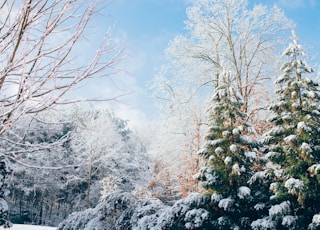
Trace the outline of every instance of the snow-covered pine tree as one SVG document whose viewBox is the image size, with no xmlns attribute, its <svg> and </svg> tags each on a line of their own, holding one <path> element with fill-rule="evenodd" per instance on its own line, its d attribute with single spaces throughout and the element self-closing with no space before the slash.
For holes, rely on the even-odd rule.
<svg viewBox="0 0 320 230">
<path fill-rule="evenodd" d="M 284 51 L 283 55 L 290 59 L 282 65 L 281 69 L 283 72 L 277 79 L 275 83 L 278 87 L 277 91 L 278 101 L 269 108 L 275 113 L 271 120 L 275 126 L 265 134 L 264 142 L 269 146 L 269 151 L 265 157 L 272 162 L 271 170 L 273 177 L 273 181 L 270 186 L 270 190 L 274 192 L 271 198 L 272 205 L 269 211 L 268 221 L 277 229 L 307 229 L 309 224 L 314 220 L 314 223 L 308 227 L 311 229 L 318 225 L 316 219 L 312 217 L 320 213 L 320 208 L 319 204 L 320 200 L 320 126 L 320 89 L 318 83 L 305 76 L 313 72 L 304 60 L 305 54 L 293 31 L 292 36 L 293 41 Z"/>
<path fill-rule="evenodd" d="M 211 106 L 208 110 L 209 116 L 209 131 L 206 137 L 205 148 L 198 152 L 204 159 L 205 165 L 195 177 L 198 179 L 211 197 L 210 207 L 213 220 L 214 229 L 250 229 L 250 225 L 252 221 L 258 218 L 261 213 L 267 209 L 257 200 L 261 200 L 261 194 L 257 191 L 261 189 L 259 177 L 255 172 L 259 169 L 260 161 L 259 155 L 257 149 L 257 143 L 244 133 L 252 129 L 251 125 L 244 120 L 248 117 L 241 110 L 243 103 L 242 98 L 232 86 L 230 73 L 223 71 L 220 84 L 215 91 L 211 102 Z"/>
</svg>

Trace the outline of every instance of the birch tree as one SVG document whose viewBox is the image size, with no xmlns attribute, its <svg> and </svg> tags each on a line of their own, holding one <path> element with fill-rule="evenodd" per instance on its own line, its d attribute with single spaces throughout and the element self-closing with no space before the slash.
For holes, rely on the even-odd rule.
<svg viewBox="0 0 320 230">
<path fill-rule="evenodd" d="M 84 42 L 88 35 L 90 24 L 99 11 L 98 1 L 93 1 L 76 0 L 72 1 L 56 0 L 3 0 L 0 5 L 0 129 L 0 136 L 10 131 L 12 126 L 25 117 L 32 116 L 61 104 L 66 104 L 76 102 L 70 98 L 70 92 L 78 85 L 91 78 L 106 78 L 118 71 L 116 65 L 122 56 L 122 51 L 111 39 L 108 30 L 105 37 L 96 40 L 95 52 L 88 50 L 85 57 L 79 57 L 79 50 L 83 49 Z M 7 204 L 1 201 L 0 213 L 1 217 L 0 225 L 8 225 L 6 216 Z M 8 163 L 8 157 L 13 161 L 15 157 L 1 150 L 1 162 Z M 16 133 L 16 139 L 32 152 L 33 145 L 24 143 L 20 133 Z M 10 170 L 3 165 L 2 180 Z M 0 198 L 3 199 L 4 193 L 0 192 Z M 5 183 L 1 183 L 1 190 Z"/>
</svg>

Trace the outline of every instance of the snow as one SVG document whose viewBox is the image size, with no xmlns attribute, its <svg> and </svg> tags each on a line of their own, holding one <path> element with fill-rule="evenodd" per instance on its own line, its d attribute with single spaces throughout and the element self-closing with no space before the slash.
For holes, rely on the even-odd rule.
<svg viewBox="0 0 320 230">
<path fill-rule="evenodd" d="M 293 102 L 291 106 L 296 109 L 299 109 L 300 108 L 300 104 L 297 102 Z"/>
<path fill-rule="evenodd" d="M 255 205 L 254 204 L 254 209 L 257 210 L 261 210 L 265 208 L 265 204 L 263 203 L 259 203 Z"/>
<path fill-rule="evenodd" d="M 220 147 L 217 147 L 215 150 L 216 155 L 217 154 L 220 154 L 224 152 L 224 149 Z"/>
<path fill-rule="evenodd" d="M 312 219 L 312 223 L 310 225 L 309 223 L 308 230 L 314 230 L 319 229 L 320 225 L 320 214 L 315 214 Z"/>
<path fill-rule="evenodd" d="M 302 130 L 306 132 L 310 132 L 311 130 L 311 128 L 310 127 L 306 125 L 304 121 L 302 121 L 297 124 L 297 128 L 300 132 L 300 129 L 302 132 Z"/>
<path fill-rule="evenodd" d="M 254 142 L 252 138 L 250 136 L 246 135 L 241 135 L 240 137 L 241 143 L 250 144 Z M 255 133 L 255 131 L 252 127 L 252 131 L 251 129 L 250 133 Z"/>
<path fill-rule="evenodd" d="M 284 216 L 282 221 L 282 225 L 288 228 L 294 224 L 296 220 L 296 217 L 291 215 L 287 215 L 285 216 Z"/>
<path fill-rule="evenodd" d="M 303 142 L 301 146 L 301 148 L 304 152 L 309 153 L 313 152 L 312 151 L 312 149 L 308 143 Z"/>
<path fill-rule="evenodd" d="M 241 175 L 241 171 L 238 163 L 235 163 L 232 167 L 232 174 L 235 175 Z"/>
<path fill-rule="evenodd" d="M 269 131 L 269 135 L 274 136 L 278 136 L 284 133 L 285 133 L 285 131 L 283 127 L 275 127 L 273 128 Z"/>
<path fill-rule="evenodd" d="M 30 225 L 15 224 L 14 223 L 12 228 L 9 228 L 9 230 L 54 230 L 57 228 L 53 227 L 42 226 Z M 0 227 L 0 230 L 5 229 L 2 227 Z"/>
<path fill-rule="evenodd" d="M 256 153 L 251 151 L 245 151 L 244 154 L 247 158 L 256 159 L 257 157 Z"/>
<path fill-rule="evenodd" d="M 269 217 L 264 217 L 266 218 L 256 220 L 252 222 L 251 226 L 253 230 L 264 230 L 275 229 L 275 223 L 272 221 L 271 221 Z"/>
<path fill-rule="evenodd" d="M 313 115 L 320 116 L 320 112 L 317 110 L 314 110 L 311 112 Z"/>
<path fill-rule="evenodd" d="M 268 152 L 265 156 L 265 158 L 270 160 L 276 157 L 279 157 L 281 154 L 282 153 L 272 151 Z"/>
<path fill-rule="evenodd" d="M 232 130 L 232 134 L 236 136 L 241 134 L 241 132 L 239 128 L 235 128 Z"/>
<path fill-rule="evenodd" d="M 207 169 L 206 167 L 204 171 L 203 169 L 204 176 L 206 177 L 206 180 L 209 185 L 213 185 L 217 183 L 215 182 L 217 182 L 219 178 L 216 172 L 213 168 L 207 167 Z"/>
<path fill-rule="evenodd" d="M 218 220 L 218 225 L 222 227 L 230 225 L 230 219 L 228 217 L 222 216 L 223 217 L 219 217 Z M 222 229 L 221 227 L 220 229 Z"/>
<path fill-rule="evenodd" d="M 208 219 L 209 219 L 209 214 L 207 210 L 201 208 L 199 209 L 193 209 L 187 212 L 184 219 L 186 223 L 185 225 L 186 229 L 193 229 L 198 228 L 202 226 L 204 221 Z"/>
<path fill-rule="evenodd" d="M 207 155 L 207 149 L 203 149 L 205 148 L 201 149 L 196 153 L 199 155 Z"/>
<path fill-rule="evenodd" d="M 231 136 L 231 132 L 229 131 L 223 131 L 222 134 L 223 137 L 227 137 Z"/>
<path fill-rule="evenodd" d="M 210 155 L 209 160 L 210 161 L 215 161 L 216 159 L 217 158 L 213 155 Z"/>
<path fill-rule="evenodd" d="M 287 115 L 283 115 L 282 118 L 283 121 L 291 121 L 292 120 L 292 116 L 288 114 Z M 293 107 L 295 107 L 294 104 L 293 102 Z"/>
<path fill-rule="evenodd" d="M 310 91 L 306 91 L 305 93 L 308 98 L 313 99 L 316 97 L 315 93 Z"/>
<path fill-rule="evenodd" d="M 285 182 L 285 186 L 288 190 L 289 193 L 294 194 L 295 194 L 302 191 L 304 187 L 304 185 L 303 181 L 299 180 L 300 179 L 291 178 L 289 179 Z"/>
<path fill-rule="evenodd" d="M 308 168 L 308 170 L 309 172 L 316 175 L 320 172 L 320 164 L 315 164 L 311 166 Z"/>
<path fill-rule="evenodd" d="M 297 139 L 296 135 L 292 135 L 294 134 L 290 135 L 284 138 L 284 141 L 289 144 L 290 143 L 294 143 Z"/>
<path fill-rule="evenodd" d="M 271 206 L 271 208 L 269 210 L 269 217 L 270 215 L 271 219 L 273 219 L 277 217 L 283 216 L 289 213 L 290 211 L 290 203 L 289 201 L 285 201 L 281 203 L 280 204 Z"/>
<path fill-rule="evenodd" d="M 226 211 L 230 211 L 234 208 L 233 207 L 235 200 L 229 197 L 227 198 L 221 199 L 219 202 L 218 206 L 219 208 L 223 208 Z"/>
<path fill-rule="evenodd" d="M 225 164 L 227 165 L 231 163 L 232 161 L 232 157 L 228 156 L 227 156 L 224 161 Z"/>
<path fill-rule="evenodd" d="M 238 153 L 239 151 L 238 147 L 236 146 L 238 145 L 233 144 L 231 145 L 230 146 L 230 151 L 234 153 Z"/>
<path fill-rule="evenodd" d="M 282 178 L 284 175 L 284 170 L 282 169 L 276 169 L 278 170 L 274 170 L 274 174 L 276 177 L 277 178 Z"/>
<path fill-rule="evenodd" d="M 211 201 L 215 203 L 217 203 L 224 197 L 220 194 L 214 193 L 211 195 Z"/>
<path fill-rule="evenodd" d="M 239 187 L 237 195 L 240 199 L 242 199 L 246 198 L 250 196 L 251 192 L 250 188 L 249 188 L 245 186 L 240 186 L 242 187 Z"/>
<path fill-rule="evenodd" d="M 252 176 L 248 182 L 250 184 L 252 184 L 256 182 L 256 181 L 260 182 L 258 181 L 263 181 L 266 177 L 266 172 L 262 171 L 258 171 L 260 172 L 257 172 Z"/>
<path fill-rule="evenodd" d="M 270 191 L 274 192 L 274 193 L 278 191 L 279 187 L 279 186 L 278 182 L 274 182 L 270 184 L 269 189 Z"/>
<path fill-rule="evenodd" d="M 312 219 L 312 223 L 320 224 L 320 214 L 315 214 L 317 215 L 314 215 Z"/>
<path fill-rule="evenodd" d="M 207 145 L 218 146 L 224 142 L 224 139 L 215 139 L 217 140 L 212 140 L 207 142 Z"/>
</svg>

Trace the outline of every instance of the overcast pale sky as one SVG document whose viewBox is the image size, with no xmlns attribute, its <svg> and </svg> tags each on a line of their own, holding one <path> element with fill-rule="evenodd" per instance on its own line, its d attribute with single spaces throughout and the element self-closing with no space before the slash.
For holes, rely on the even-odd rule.
<svg viewBox="0 0 320 230">
<path fill-rule="evenodd" d="M 114 23 L 113 36 L 123 42 L 121 43 L 126 45 L 126 50 L 130 57 L 122 63 L 121 67 L 128 72 L 126 72 L 114 78 L 120 88 L 126 90 L 134 92 L 130 96 L 124 97 L 120 100 L 124 103 L 115 103 L 116 111 L 119 116 L 132 121 L 134 123 L 138 123 L 155 117 L 152 99 L 146 85 L 154 76 L 159 68 L 165 61 L 164 52 L 168 44 L 177 34 L 185 32 L 184 27 L 184 22 L 186 19 L 185 11 L 187 6 L 187 0 L 116 0 L 105 10 L 111 17 Z M 275 4 L 285 11 L 286 16 L 295 22 L 297 35 L 309 54 L 316 57 L 315 62 L 320 64 L 320 0 L 249 0 L 250 4 L 264 4 L 271 5 Z M 108 96 L 115 92 L 106 85 L 104 89 Z"/>
</svg>

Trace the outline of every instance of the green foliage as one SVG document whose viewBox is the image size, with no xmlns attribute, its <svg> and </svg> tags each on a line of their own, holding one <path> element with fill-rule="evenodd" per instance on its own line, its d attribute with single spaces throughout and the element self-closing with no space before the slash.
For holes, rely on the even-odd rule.
<svg viewBox="0 0 320 230">
<path fill-rule="evenodd" d="M 291 214 L 295 215 L 301 228 L 306 229 L 312 218 L 312 216 L 320 212 L 320 208 L 313 204 L 320 202 L 320 181 L 317 175 L 317 165 L 320 159 L 319 151 L 320 137 L 319 132 L 320 116 L 320 89 L 318 83 L 304 76 L 313 72 L 303 59 L 305 55 L 294 33 L 293 36 L 293 42 L 283 53 L 289 60 L 283 64 L 282 68 L 283 74 L 276 79 L 277 88 L 278 102 L 269 107 L 275 114 L 271 120 L 275 126 L 273 129 L 266 133 L 265 142 L 269 147 L 269 151 L 266 156 L 275 166 L 273 167 L 274 175 L 273 181 L 277 182 L 277 186 L 273 191 L 272 202 L 276 204 L 287 201 L 290 201 Z M 283 219 L 278 219 L 278 225 Z"/>
<path fill-rule="evenodd" d="M 249 136 L 245 135 L 251 128 L 250 124 L 245 121 L 246 114 L 242 112 L 243 101 L 231 84 L 232 79 L 230 73 L 225 72 L 220 77 L 221 81 L 212 98 L 211 106 L 208 110 L 210 127 L 206 139 L 205 148 L 199 151 L 199 155 L 203 157 L 205 161 L 205 165 L 196 176 L 206 190 L 206 194 L 211 194 L 211 201 L 209 205 L 213 211 L 213 226 L 217 229 L 228 229 L 235 226 L 241 226 L 241 229 L 249 229 L 250 222 L 266 211 L 266 206 L 255 206 L 269 198 L 266 194 L 260 192 L 262 187 L 266 186 L 267 176 L 263 174 L 255 174 L 259 171 L 256 169 L 264 163 L 258 156 L 257 145 Z M 266 191 L 269 188 L 265 187 Z"/>
</svg>

